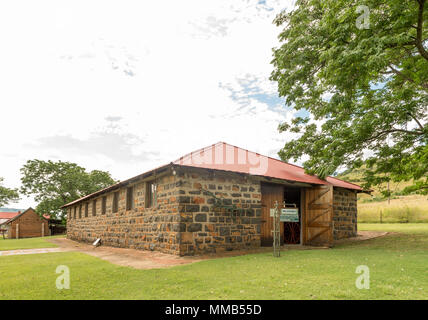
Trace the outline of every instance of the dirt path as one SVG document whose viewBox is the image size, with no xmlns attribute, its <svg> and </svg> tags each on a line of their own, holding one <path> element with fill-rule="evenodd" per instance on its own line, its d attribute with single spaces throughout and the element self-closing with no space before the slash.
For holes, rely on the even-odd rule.
<svg viewBox="0 0 428 320">
<path fill-rule="evenodd" d="M 95 247 L 91 245 L 74 241 L 64 238 L 49 239 L 49 241 L 59 246 L 62 251 L 76 251 L 85 253 L 102 259 L 121 266 L 128 266 L 140 269 L 165 268 L 178 265 L 183 265 L 193 263 L 204 260 L 236 256 L 247 254 L 267 252 L 271 252 L 272 248 L 266 247 L 237 251 L 227 251 L 217 254 L 212 254 L 200 256 L 187 256 L 183 257 L 152 251 L 141 250 L 122 248 L 117 248 L 105 246 Z M 323 247 L 315 247 L 291 245 L 281 247 L 281 251 L 292 250 L 302 250 L 327 249 Z"/>
<path fill-rule="evenodd" d="M 189 264 L 204 260 L 218 258 L 229 257 L 255 253 L 272 252 L 272 247 L 262 247 L 254 249 L 235 251 L 228 251 L 218 254 L 213 254 L 201 256 L 190 256 L 182 257 L 158 252 L 123 248 L 118 248 L 103 246 L 97 247 L 87 244 L 74 241 L 64 238 L 54 238 L 47 241 L 58 245 L 58 248 L 27 249 L 21 250 L 0 251 L 0 256 L 31 254 L 58 252 L 81 252 L 110 262 L 117 265 L 133 267 L 139 269 L 167 268 L 173 266 Z M 378 237 L 385 236 L 388 232 L 366 231 L 359 231 L 357 237 L 335 241 L 335 244 L 351 243 L 370 239 Z M 294 250 L 312 250 L 329 249 L 326 247 L 315 247 L 295 245 L 287 245 L 281 247 L 281 251 Z"/>
<path fill-rule="evenodd" d="M 338 240 L 335 241 L 334 244 L 342 244 L 351 243 L 372 239 L 384 236 L 388 234 L 388 232 L 374 231 L 358 231 L 357 237 L 350 238 Z"/>
<path fill-rule="evenodd" d="M 49 241 L 59 246 L 63 251 L 76 251 L 85 253 L 102 259 L 121 266 L 128 266 L 140 269 L 165 268 L 178 265 L 182 265 L 197 262 L 203 260 L 197 257 L 182 257 L 158 252 L 123 248 L 118 248 L 103 246 L 97 247 L 87 244 L 74 241 L 64 238 L 58 238 L 54 239 L 50 239 Z"/>
<path fill-rule="evenodd" d="M 59 252 L 63 252 L 68 251 L 61 248 L 40 248 L 38 249 L 26 249 L 14 250 L 0 251 L 0 256 L 23 255 L 32 254 L 46 253 Z"/>
</svg>

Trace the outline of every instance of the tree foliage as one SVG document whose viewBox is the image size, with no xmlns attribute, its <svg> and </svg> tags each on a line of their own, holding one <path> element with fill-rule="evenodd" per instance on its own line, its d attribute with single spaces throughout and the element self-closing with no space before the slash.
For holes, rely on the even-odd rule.
<svg viewBox="0 0 428 320">
<path fill-rule="evenodd" d="M 58 161 L 59 162 L 36 160 L 29 160 L 21 169 L 22 176 L 21 180 L 22 184 L 21 188 L 21 192 L 26 195 L 33 195 L 35 200 L 40 203 L 36 206 L 36 211 L 40 214 L 46 213 L 58 218 L 63 217 L 63 211 L 60 207 L 70 202 L 109 186 L 116 182 L 110 175 L 110 173 L 96 170 L 88 172 L 83 168 L 74 163 Z"/>
<path fill-rule="evenodd" d="M 298 159 L 305 155 L 310 158 L 303 164 L 308 172 L 323 178 L 334 173 L 341 167 L 356 168 L 363 164 L 367 166 L 365 188 L 390 180 L 395 181 L 412 180 L 416 183 L 407 191 L 428 191 L 428 123 L 427 111 L 428 99 L 428 53 L 427 49 L 428 29 L 428 4 L 424 0 L 298 0 L 294 12 L 278 14 L 274 22 L 278 26 L 284 26 L 279 38 L 281 45 L 274 49 L 273 70 L 271 79 L 277 82 L 279 95 L 286 98 L 286 103 L 298 110 L 309 111 L 310 117 L 297 117 L 290 122 L 281 124 L 278 130 L 299 133 L 299 138 L 285 144 L 279 153 L 282 160 Z M 361 26 L 362 18 L 368 18 L 366 26 Z M 365 7 L 369 16 L 363 16 Z"/>
<path fill-rule="evenodd" d="M 14 202 L 19 200 L 19 196 L 18 191 L 17 189 L 12 189 L 2 186 L 2 183 L 4 179 L 1 176 L 0 179 L 0 206 L 3 206 L 9 204 L 10 202 Z"/>
</svg>

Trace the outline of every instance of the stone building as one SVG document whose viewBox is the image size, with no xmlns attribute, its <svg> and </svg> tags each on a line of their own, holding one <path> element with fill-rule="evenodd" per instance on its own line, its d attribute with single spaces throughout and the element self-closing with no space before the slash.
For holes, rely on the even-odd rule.
<svg viewBox="0 0 428 320">
<path fill-rule="evenodd" d="M 357 235 L 357 193 L 363 191 L 361 187 L 332 177 L 323 180 L 305 173 L 303 168 L 293 165 L 221 142 L 191 153 L 175 161 L 79 199 L 64 206 L 67 210 L 67 238 L 79 241 L 92 242 L 98 238 L 107 246 L 153 250 L 179 255 L 191 255 L 272 245 L 272 223 L 271 210 L 277 202 L 280 209 L 292 209 L 293 219 L 281 218 L 281 243 L 286 244 L 315 245 L 332 245 L 333 240 Z"/>
</svg>

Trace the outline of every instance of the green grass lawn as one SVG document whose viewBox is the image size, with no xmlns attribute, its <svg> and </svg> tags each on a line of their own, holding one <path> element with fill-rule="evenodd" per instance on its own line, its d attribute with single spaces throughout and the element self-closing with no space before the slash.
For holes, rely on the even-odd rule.
<svg viewBox="0 0 428 320">
<path fill-rule="evenodd" d="M 357 243 L 338 246 L 329 250 L 283 251 L 280 258 L 274 258 L 270 253 L 264 253 L 202 261 L 191 265 L 179 266 L 167 269 L 138 270 L 114 265 L 100 259 L 76 252 L 0 257 L 0 299 L 428 299 L 428 224 L 382 224 L 366 225 L 359 225 L 360 230 L 383 230 L 401 233 Z M 58 265 L 67 265 L 70 270 L 70 290 L 57 290 L 55 284 L 57 275 L 55 271 Z M 355 282 L 358 276 L 355 272 L 358 265 L 367 265 L 370 269 L 370 289 L 356 289 Z"/>
<path fill-rule="evenodd" d="M 64 235 L 60 236 L 42 237 L 33 238 L 15 239 L 6 239 L 0 238 L 0 251 L 7 250 L 29 249 L 34 248 L 48 248 L 57 247 L 57 245 L 46 241 L 53 238 L 64 237 Z"/>
</svg>

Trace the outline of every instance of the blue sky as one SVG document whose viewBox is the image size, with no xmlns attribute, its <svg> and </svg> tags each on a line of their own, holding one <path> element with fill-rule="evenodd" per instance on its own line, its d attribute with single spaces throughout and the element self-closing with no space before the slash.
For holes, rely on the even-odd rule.
<svg viewBox="0 0 428 320">
<path fill-rule="evenodd" d="M 275 84 L 268 80 L 271 72 L 272 48 L 278 45 L 277 36 L 280 30 L 271 23 L 278 12 L 292 9 L 293 1 L 265 0 L 189 0 L 185 2 L 162 0 L 156 2 L 99 0 L 87 1 L 41 0 L 36 2 L 28 0 L 0 2 L 0 27 L 3 33 L 0 55 L 0 74 L 2 117 L 0 132 L 2 146 L 0 176 L 5 178 L 4 185 L 12 187 L 20 187 L 20 168 L 29 159 L 60 160 L 74 162 L 90 170 L 96 169 L 109 171 L 117 179 L 125 179 L 173 160 L 191 151 L 222 141 L 273 157 L 293 135 L 277 132 L 278 124 L 296 115 L 294 109 L 284 106 L 284 101 L 277 96 Z M 23 208 L 36 205 L 32 198 L 24 198 L 18 203 L 9 206 Z"/>
</svg>

